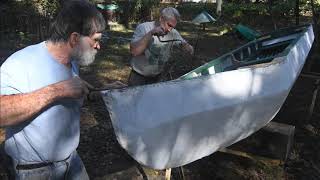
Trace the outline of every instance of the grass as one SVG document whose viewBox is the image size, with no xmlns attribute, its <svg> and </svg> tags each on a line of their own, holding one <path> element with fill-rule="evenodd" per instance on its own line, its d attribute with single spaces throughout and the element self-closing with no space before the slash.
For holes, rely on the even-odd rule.
<svg viewBox="0 0 320 180">
<path fill-rule="evenodd" d="M 118 38 L 119 37 L 127 38 L 132 37 L 133 31 L 129 29 L 130 30 L 112 31 L 106 32 L 110 38 L 105 40 L 104 41 L 94 63 L 90 66 L 81 68 L 81 75 L 90 83 L 96 86 L 103 87 L 103 85 L 117 80 L 118 81 L 126 82 L 130 72 L 129 59 L 130 59 L 129 46 L 129 41 L 124 41 Z"/>
</svg>

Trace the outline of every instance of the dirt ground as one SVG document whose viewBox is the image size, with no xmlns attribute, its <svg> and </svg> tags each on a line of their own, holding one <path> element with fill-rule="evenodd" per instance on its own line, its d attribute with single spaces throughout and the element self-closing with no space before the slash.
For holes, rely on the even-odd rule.
<svg viewBox="0 0 320 180">
<path fill-rule="evenodd" d="M 320 121 L 320 94 L 318 97 L 314 111 L 310 120 L 306 121 L 308 110 L 313 94 L 315 79 L 299 77 L 296 82 L 282 108 L 273 121 L 289 124 L 295 126 L 295 134 L 293 148 L 286 162 L 282 162 L 272 159 L 263 159 L 252 156 L 237 155 L 219 152 L 184 166 L 185 178 L 190 180 L 221 179 L 252 179 L 256 180 L 265 179 L 290 179 L 299 180 L 304 179 L 313 180 L 320 179 L 320 155 L 318 151 L 320 148 Z M 162 179 L 165 171 L 155 171 L 148 169 L 141 171 L 140 166 L 121 148 L 116 139 L 109 116 L 101 98 L 93 101 L 86 101 L 81 112 L 81 136 L 78 151 L 83 160 L 87 170 L 91 179 L 147 179 Z M 181 54 L 177 56 L 181 52 L 177 52 L 175 57 L 181 61 L 177 62 L 174 68 L 170 70 L 166 77 L 176 77 L 245 43 L 245 40 L 237 38 L 231 29 L 233 22 L 220 22 L 208 27 L 206 31 L 200 31 L 199 37 L 197 28 L 188 23 L 183 23 L 177 28 L 186 39 L 193 45 L 197 47 L 196 52 L 197 56 L 193 58 L 189 56 Z M 93 65 L 81 69 L 81 77 L 97 87 L 103 87 L 104 84 L 117 80 L 126 83 L 130 71 L 129 62 L 128 43 L 116 39 L 106 42 Z M 249 25 L 262 33 L 271 31 L 271 27 L 269 23 L 261 24 L 256 24 L 248 22 Z M 133 30 L 119 30 L 108 32 L 113 36 L 131 37 Z M 0 157 L 0 179 L 6 179 L 5 170 L 6 165 Z M 0 142 L 4 142 L 4 130 L 0 128 Z M 313 71 L 320 71 L 319 63 L 314 63 Z M 175 168 L 173 171 L 173 179 L 179 179 Z M 285 26 L 288 24 L 281 24 L 279 26 Z"/>
</svg>

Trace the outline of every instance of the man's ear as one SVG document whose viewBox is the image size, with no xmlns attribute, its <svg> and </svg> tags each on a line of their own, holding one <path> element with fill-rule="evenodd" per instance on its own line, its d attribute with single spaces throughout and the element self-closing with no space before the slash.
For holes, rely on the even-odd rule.
<svg viewBox="0 0 320 180">
<path fill-rule="evenodd" d="M 160 22 L 164 21 L 164 17 L 162 16 L 159 17 L 159 22 L 162 23 Z"/>
<path fill-rule="evenodd" d="M 70 46 L 73 48 L 79 43 L 80 39 L 80 34 L 76 32 L 72 32 L 74 33 L 71 33 L 69 40 Z"/>
</svg>

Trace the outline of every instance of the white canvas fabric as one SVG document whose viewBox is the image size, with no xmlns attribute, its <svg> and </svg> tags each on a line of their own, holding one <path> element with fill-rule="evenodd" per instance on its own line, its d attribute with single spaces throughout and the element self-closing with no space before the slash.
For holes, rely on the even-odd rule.
<svg viewBox="0 0 320 180">
<path fill-rule="evenodd" d="M 209 155 L 222 148 L 226 147 L 247 137 L 270 122 L 280 109 L 303 66 L 313 43 L 314 36 L 311 24 L 289 47 L 271 62 L 254 67 L 244 67 L 240 69 L 209 75 L 187 80 L 182 79 L 166 82 L 115 90 L 103 91 L 103 97 L 106 105 L 119 143 L 136 160 L 140 163 L 151 168 L 160 169 L 179 167 Z"/>
</svg>

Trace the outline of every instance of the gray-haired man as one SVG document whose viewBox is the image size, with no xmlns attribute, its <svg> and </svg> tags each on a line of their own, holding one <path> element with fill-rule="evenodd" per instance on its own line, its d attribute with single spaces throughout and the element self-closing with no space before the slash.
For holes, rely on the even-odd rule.
<svg viewBox="0 0 320 180">
<path fill-rule="evenodd" d="M 170 56 L 170 50 L 173 45 L 181 45 L 183 49 L 187 51 L 191 54 L 193 54 L 193 47 L 184 40 L 175 28 L 180 18 L 180 14 L 176 9 L 171 7 L 163 8 L 160 13 L 160 17 L 158 21 L 146 22 L 139 25 L 138 26 L 135 31 L 130 46 L 130 51 L 132 55 L 131 63 L 132 69 L 128 82 L 128 85 L 132 86 L 135 85 L 140 85 L 154 83 L 158 81 L 159 76 L 163 70 L 165 64 L 168 60 Z M 171 40 L 179 40 L 177 41 L 169 41 Z"/>
<path fill-rule="evenodd" d="M 11 55 L 0 68 L 0 127 L 6 127 L 5 151 L 12 158 L 15 179 L 29 180 L 52 179 L 85 180 L 89 178 L 83 163 L 76 150 L 79 144 L 80 130 L 80 108 L 84 97 L 88 92 L 89 85 L 78 76 L 79 72 L 78 65 L 88 65 L 94 61 L 95 55 L 100 48 L 100 41 L 105 25 L 103 17 L 93 4 L 83 0 L 73 1 L 69 0 L 63 7 L 55 19 L 50 29 L 50 36 L 48 40 L 25 48 Z"/>
</svg>

